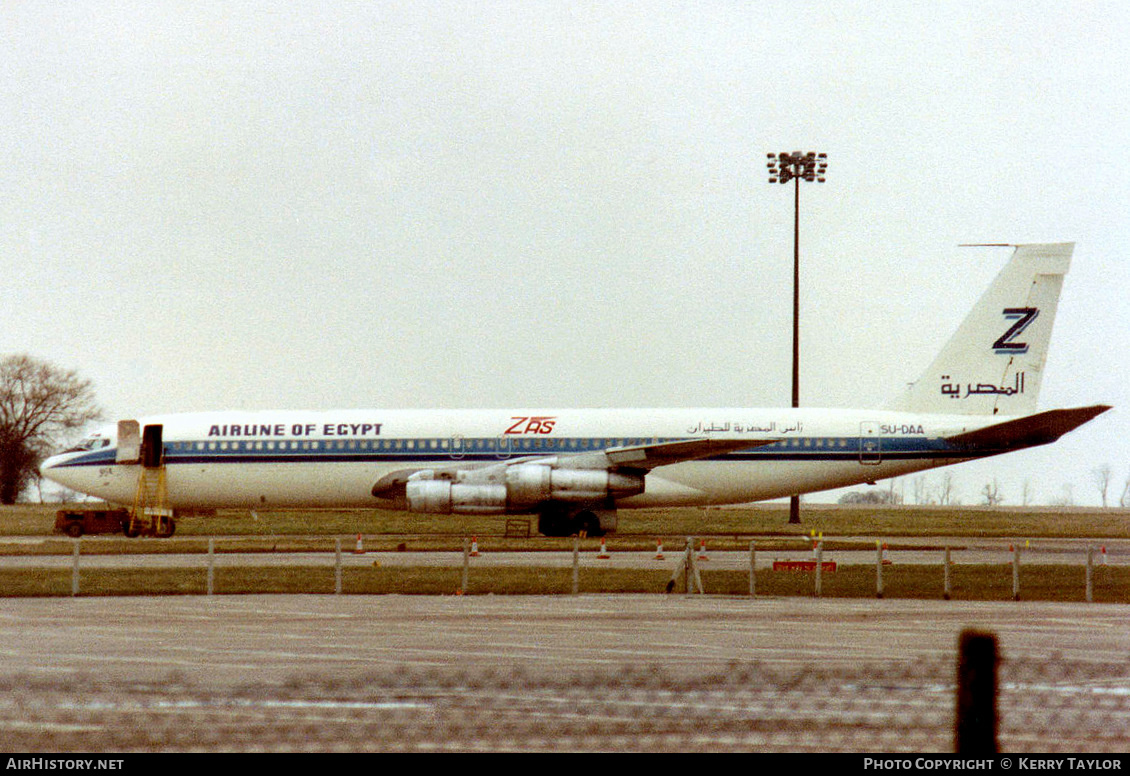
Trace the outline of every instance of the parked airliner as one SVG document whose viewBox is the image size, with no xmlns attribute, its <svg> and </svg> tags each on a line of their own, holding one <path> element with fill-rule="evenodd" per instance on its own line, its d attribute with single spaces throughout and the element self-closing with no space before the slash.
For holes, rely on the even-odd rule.
<svg viewBox="0 0 1130 776">
<path fill-rule="evenodd" d="M 924 374 L 882 409 L 559 409 L 204 412 L 126 420 L 90 435 L 76 447 L 43 462 L 42 475 L 69 488 L 116 503 L 132 504 L 147 469 L 163 471 L 163 502 L 172 510 L 211 508 L 383 508 L 435 514 L 538 515 L 538 529 L 547 536 L 614 531 L 618 509 L 745 503 L 847 486 L 1047 444 L 1111 408 L 1105 405 L 1038 411 L 1037 404 L 1058 300 L 1074 244 L 1022 244 Z"/>
</svg>

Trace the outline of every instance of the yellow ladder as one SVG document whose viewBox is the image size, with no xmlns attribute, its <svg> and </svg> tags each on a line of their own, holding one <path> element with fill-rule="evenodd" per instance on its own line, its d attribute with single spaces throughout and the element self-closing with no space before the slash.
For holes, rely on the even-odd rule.
<svg viewBox="0 0 1130 776">
<path fill-rule="evenodd" d="M 137 488 L 128 526 L 128 535 L 135 536 L 146 533 L 158 536 L 169 536 L 172 532 L 172 511 L 168 506 L 165 465 L 157 467 L 141 467 Z"/>
</svg>

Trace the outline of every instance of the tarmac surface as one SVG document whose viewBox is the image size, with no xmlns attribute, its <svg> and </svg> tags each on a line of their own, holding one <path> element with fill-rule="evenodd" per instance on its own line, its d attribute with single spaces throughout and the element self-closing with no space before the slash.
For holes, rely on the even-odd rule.
<svg viewBox="0 0 1130 776">
<path fill-rule="evenodd" d="M 1004 666 L 1037 660 L 1039 675 L 1004 680 L 1002 739 L 1012 749 L 1119 752 L 1130 744 L 1130 605 L 719 597 L 659 595 L 407 596 L 280 595 L 6 599 L 0 613 L 0 748 L 7 752 L 30 751 L 947 751 L 951 744 L 957 639 L 966 627 L 995 632 Z M 1064 726 L 1065 702 L 1082 711 Z"/>
<path fill-rule="evenodd" d="M 263 595 L 196 597 L 6 599 L 0 617 L 0 679 L 94 676 L 124 681 L 157 681 L 174 674 L 201 686 L 220 687 L 257 683 L 280 683 L 315 674 L 341 678 L 398 667 L 519 667 L 528 672 L 560 673 L 654 665 L 676 674 L 722 670 L 735 664 L 819 665 L 906 661 L 922 657 L 953 657 L 961 630 L 975 628 L 995 632 L 1004 657 L 1059 655 L 1071 661 L 1119 662 L 1130 658 L 1130 606 L 1098 604 L 770 598 L 654 595 L 512 596 L 415 596 Z"/>
</svg>

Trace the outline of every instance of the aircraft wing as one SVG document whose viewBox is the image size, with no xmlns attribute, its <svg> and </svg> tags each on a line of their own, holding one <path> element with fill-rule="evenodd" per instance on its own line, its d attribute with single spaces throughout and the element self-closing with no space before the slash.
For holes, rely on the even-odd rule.
<svg viewBox="0 0 1130 776">
<path fill-rule="evenodd" d="M 392 499 L 402 498 L 409 480 L 428 479 L 468 482 L 491 482 L 503 479 L 507 468 L 528 464 L 540 464 L 559 470 L 602 470 L 610 472 L 628 472 L 641 475 L 657 467 L 724 454 L 728 452 L 771 444 L 778 440 L 770 439 L 730 439 L 697 438 L 667 442 L 613 447 L 605 449 L 567 454 L 516 457 L 503 461 L 473 462 L 454 462 L 437 466 L 403 469 L 385 475 L 373 487 L 372 492 L 377 498 Z"/>
</svg>

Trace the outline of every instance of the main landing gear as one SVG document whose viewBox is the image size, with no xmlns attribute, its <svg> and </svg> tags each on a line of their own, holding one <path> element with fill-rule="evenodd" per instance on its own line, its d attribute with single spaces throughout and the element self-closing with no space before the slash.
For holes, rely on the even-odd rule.
<svg viewBox="0 0 1130 776">
<path fill-rule="evenodd" d="M 559 507 L 543 511 L 539 516 L 538 529 L 541 534 L 552 537 L 565 537 L 575 535 L 593 537 L 603 536 L 616 527 L 616 513 L 614 509 L 577 508 L 571 509 Z"/>
</svg>

